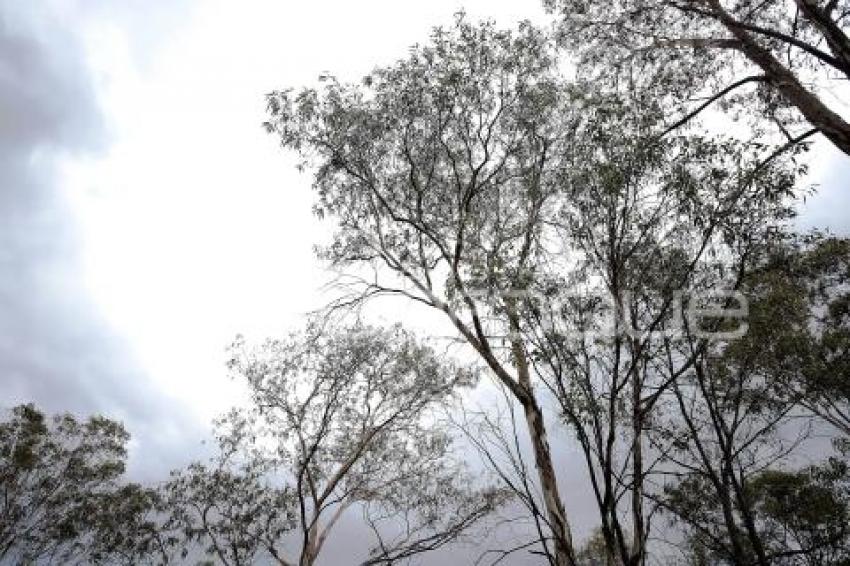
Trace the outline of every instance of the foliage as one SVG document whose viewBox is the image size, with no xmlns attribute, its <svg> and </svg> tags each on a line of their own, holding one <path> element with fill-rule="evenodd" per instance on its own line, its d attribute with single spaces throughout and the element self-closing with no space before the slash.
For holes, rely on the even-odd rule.
<svg viewBox="0 0 850 566">
<path fill-rule="evenodd" d="M 666 108 L 643 89 L 612 93 L 592 83 L 567 80 L 549 36 L 525 23 L 515 31 L 499 31 L 492 24 L 469 25 L 461 15 L 452 28 L 436 30 L 429 45 L 415 47 L 407 58 L 373 72 L 360 84 L 343 84 L 329 77 L 322 88 L 278 91 L 269 95 L 269 129 L 313 171 L 317 213 L 334 219 L 338 231 L 321 255 L 336 268 L 350 270 L 352 285 L 334 307 L 357 305 L 378 294 L 401 296 L 440 310 L 524 410 L 541 490 L 544 521 L 554 547 L 550 560 L 561 565 L 574 561 L 570 529 L 552 463 L 541 393 L 531 375 L 556 396 L 560 416 L 579 436 L 590 473 L 602 472 L 594 488 L 608 541 L 625 560 L 641 560 L 648 531 L 638 524 L 631 542 L 624 540 L 624 496 L 633 494 L 640 509 L 645 474 L 639 449 L 659 396 L 694 360 L 689 352 L 676 352 L 675 367 L 667 367 L 664 344 L 649 346 L 646 337 L 677 314 L 671 295 L 676 291 L 736 285 L 751 250 L 763 244 L 790 214 L 787 204 L 798 171 L 785 151 L 723 137 L 660 136 Z M 611 337 L 594 343 L 563 340 L 573 330 L 587 337 L 613 314 L 626 317 Z M 624 339 L 624 323 L 642 336 Z M 600 296 L 616 303 L 608 310 L 596 300 Z M 617 471 L 629 469 L 636 482 Z"/>
<path fill-rule="evenodd" d="M 846 464 L 835 460 L 796 472 L 786 472 L 808 432 L 826 422 L 840 433 L 832 439 L 846 438 L 847 396 L 842 391 L 847 379 L 842 364 L 843 349 L 829 349 L 839 342 L 834 338 L 847 333 L 846 324 L 833 315 L 846 296 L 846 241 L 814 234 L 800 239 L 789 236 L 771 242 L 747 275 L 742 285 L 749 299 L 748 334 L 704 353 L 692 372 L 674 387 L 680 410 L 658 431 L 673 442 L 668 458 L 678 466 L 678 483 L 669 484 L 662 506 L 684 524 L 691 539 L 691 548 L 699 556 L 734 563 L 838 564 L 845 560 L 847 499 Z"/>
<path fill-rule="evenodd" d="M 850 76 L 845 2 L 627 0 L 607 4 L 585 0 L 545 0 L 559 16 L 558 40 L 578 56 L 578 74 L 570 76 L 553 37 L 525 22 L 510 32 L 458 16 L 453 26 L 435 29 L 429 42 L 352 85 L 324 75 L 318 87 L 270 93 L 266 128 L 312 172 L 316 215 L 334 220 L 336 231 L 319 256 L 344 275 L 328 316 L 283 339 L 252 346 L 237 338 L 227 367 L 247 385 L 251 403 L 219 419 L 216 455 L 173 472 L 161 485 L 149 487 L 123 481 L 128 435 L 120 424 L 102 417 L 45 416 L 31 405 L 16 406 L 0 427 L 0 560 L 25 563 L 171 563 L 200 558 L 228 565 L 263 563 L 314 565 L 341 518 L 358 510 L 372 538 L 360 564 L 404 564 L 431 550 L 466 539 L 514 494 L 530 515 L 534 539 L 490 553 L 498 561 L 526 549 L 556 566 L 590 563 L 641 566 L 653 559 L 660 512 L 687 560 L 696 564 L 850 564 L 848 466 L 838 458 L 801 467 L 798 456 L 811 430 L 828 428 L 837 449 L 850 446 L 850 242 L 841 238 L 787 234 L 805 140 L 818 130 L 850 154 L 850 126 L 822 102 L 808 80 L 830 70 Z M 439 311 L 499 384 L 509 404 L 508 418 L 483 413 L 479 426 L 461 423 L 469 443 L 488 461 L 508 489 L 473 481 L 444 419 L 479 379 L 479 366 L 460 364 L 399 326 L 339 325 L 335 314 L 380 295 L 398 296 Z M 584 546 L 576 547 L 548 434 L 550 420 L 565 425 L 576 440 L 601 522 Z M 755 110 L 751 139 L 697 133 L 684 126 L 718 100 L 724 110 Z M 733 306 L 735 299 L 716 290 L 743 292 L 747 320 L 705 309 Z M 516 423 L 523 413 L 536 477 L 530 475 Z M 763 134 L 774 125 L 784 138 L 778 146 Z M 709 95 L 693 108 L 689 97 Z M 802 120 L 814 129 L 797 133 Z"/>
<path fill-rule="evenodd" d="M 0 424 L 0 551 L 0 561 L 72 564 L 80 562 L 134 563 L 153 550 L 153 538 L 141 534 L 153 532 L 153 524 L 143 519 L 156 495 L 140 486 L 123 483 L 128 435 L 120 423 L 98 416 L 82 421 L 69 414 L 47 417 L 32 405 L 20 405 L 13 408 L 7 419 Z"/>
<path fill-rule="evenodd" d="M 230 455 L 221 455 L 213 467 L 194 462 L 182 470 L 174 471 L 162 490 L 167 503 L 167 519 L 161 527 L 165 532 L 172 531 L 182 543 L 182 557 L 186 557 L 196 544 L 200 545 L 203 552 L 225 565 L 242 565 L 253 564 L 263 556 L 277 558 L 279 539 L 295 527 L 294 497 L 291 490 L 272 486 L 266 481 L 263 466 L 247 464 L 235 466 L 229 462 Z"/>
<path fill-rule="evenodd" d="M 850 509 L 850 491 L 847 463 L 832 459 L 823 464 L 810 466 L 798 471 L 767 470 L 752 477 L 747 486 L 747 498 L 752 502 L 752 511 L 759 541 L 765 546 L 765 554 L 770 564 L 795 565 L 843 565 L 850 562 L 850 530 L 848 520 Z M 736 557 L 730 547 L 721 513 L 722 503 L 715 498 L 716 492 L 709 483 L 693 476 L 668 492 L 668 504 L 681 511 L 680 517 L 692 527 L 688 530 L 690 561 L 695 564 L 728 564 L 759 563 L 755 551 L 744 538 L 744 557 Z"/>
</svg>

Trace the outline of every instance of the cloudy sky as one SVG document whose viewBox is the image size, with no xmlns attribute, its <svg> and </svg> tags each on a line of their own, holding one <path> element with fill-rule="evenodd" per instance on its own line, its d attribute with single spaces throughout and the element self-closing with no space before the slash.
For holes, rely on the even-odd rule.
<svg viewBox="0 0 850 566">
<path fill-rule="evenodd" d="M 491 17 L 506 25 L 523 18 L 546 22 L 539 2 L 433 0 L 428 2 L 316 0 L 312 2 L 175 0 L 168 2 L 88 0 L 13 0 L 0 3 L 0 375 L 3 407 L 30 400 L 50 411 L 101 412 L 123 420 L 132 434 L 131 473 L 152 478 L 195 454 L 212 418 L 240 398 L 240 390 L 223 372 L 224 348 L 237 332 L 258 338 L 294 327 L 302 313 L 322 302 L 317 290 L 326 277 L 312 257 L 311 245 L 323 233 L 310 214 L 309 178 L 299 174 L 260 126 L 264 118 L 263 94 L 273 89 L 312 82 L 323 71 L 354 80 L 380 63 L 392 60 L 463 6 L 474 17 Z M 806 204 L 800 224 L 846 233 L 850 189 L 850 161 L 820 143 L 815 150 L 811 180 L 822 188 Z"/>
<path fill-rule="evenodd" d="M 325 70 L 353 79 L 404 52 L 408 44 L 425 39 L 431 26 L 448 21 L 462 3 L 447 1 L 402 6 L 399 2 L 213 2 L 168 2 L 48 1 L 2 3 L 0 14 L 0 361 L 5 406 L 32 400 L 49 410 L 100 411 L 124 420 L 134 437 L 135 456 L 140 445 L 162 467 L 185 455 L 185 439 L 204 436 L 211 418 L 232 404 L 239 391 L 223 372 L 224 348 L 238 331 L 257 338 L 296 326 L 299 316 L 322 299 L 316 291 L 325 277 L 313 260 L 311 247 L 321 229 L 310 215 L 309 180 L 298 173 L 260 126 L 264 118 L 264 94 L 272 89 L 311 82 Z M 493 16 L 506 23 L 525 17 L 542 17 L 539 7 L 520 12 L 482 2 L 464 3 L 472 15 Z M 138 473 L 148 473 L 152 464 L 133 458 L 131 464 Z"/>
</svg>

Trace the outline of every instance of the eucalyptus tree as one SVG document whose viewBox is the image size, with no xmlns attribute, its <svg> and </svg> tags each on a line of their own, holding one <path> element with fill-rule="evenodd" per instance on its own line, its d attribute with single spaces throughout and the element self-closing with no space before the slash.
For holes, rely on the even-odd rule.
<svg viewBox="0 0 850 566">
<path fill-rule="evenodd" d="M 800 405 L 834 428 L 843 443 L 850 441 L 850 314 L 850 240 L 816 233 L 802 237 L 787 238 L 777 242 L 752 283 L 753 294 L 772 307 L 772 316 L 764 325 L 772 330 L 764 333 L 760 347 L 771 352 L 769 371 L 778 393 L 797 400 Z M 786 332 L 776 332 L 776 327 L 785 328 Z"/>
<path fill-rule="evenodd" d="M 160 566 L 181 561 L 180 544 L 182 536 L 164 522 L 170 511 L 160 485 L 148 485 L 130 482 L 121 484 L 114 489 L 99 496 L 97 507 L 89 510 L 88 520 L 93 524 L 93 535 L 83 540 L 87 549 L 84 563 L 101 564 L 106 566 L 125 565 L 132 566 L 148 564 Z"/>
<path fill-rule="evenodd" d="M 440 311 L 524 409 L 547 514 L 548 532 L 559 566 L 571 563 L 573 553 L 570 530 L 552 460 L 543 408 L 533 385 L 524 344 L 514 339 L 508 351 L 488 334 L 486 317 L 493 315 L 500 325 L 514 327 L 521 323 L 510 299 L 490 310 L 480 291 L 519 288 L 534 274 L 540 228 L 557 188 L 553 169 L 563 167 L 575 116 L 567 110 L 570 91 L 559 76 L 557 56 L 545 34 L 524 23 L 516 32 L 498 31 L 491 24 L 473 25 L 460 18 L 451 29 L 436 28 L 428 45 L 414 47 L 407 58 L 369 74 L 360 85 L 349 85 L 327 77 L 321 89 L 283 90 L 268 95 L 269 130 L 279 136 L 283 146 L 301 154 L 302 166 L 315 168 L 316 213 L 333 217 L 338 227 L 334 241 L 320 253 L 332 266 L 357 274 L 358 269 L 376 268 L 383 272 L 376 278 L 368 278 L 340 303 L 356 303 L 378 294 L 397 294 Z"/>
<path fill-rule="evenodd" d="M 277 486 L 266 478 L 270 468 L 261 461 L 249 459 L 240 460 L 237 456 L 234 441 L 245 443 L 247 439 L 237 433 L 221 439 L 221 451 L 209 464 L 193 463 L 183 469 L 173 471 L 169 480 L 161 486 L 160 492 L 166 503 L 159 528 L 177 539 L 182 560 L 194 552 L 214 558 L 216 562 L 226 566 L 251 565 L 264 558 L 285 565 L 279 546 L 282 538 L 295 528 L 294 493 L 285 486 Z"/>
<path fill-rule="evenodd" d="M 782 152 L 789 146 L 763 151 L 760 146 L 719 138 L 679 135 L 660 138 L 656 135 L 665 111 L 641 90 L 625 96 L 596 95 L 585 108 L 587 118 L 582 133 L 594 149 L 571 173 L 558 214 L 548 220 L 556 242 L 523 303 L 524 329 L 535 371 L 556 400 L 562 416 L 579 442 L 601 518 L 601 534 L 619 564 L 644 564 L 655 506 L 647 492 L 668 448 L 650 445 L 650 431 L 672 402 L 671 389 L 691 369 L 701 353 L 719 338 L 731 338 L 746 330 L 745 321 L 733 320 L 741 311 L 743 297 L 735 293 L 752 264 L 751 257 L 770 241 L 791 213 L 787 198 L 792 194 L 795 172 Z M 685 347 L 688 326 L 698 325 L 698 344 L 692 351 Z M 720 320 L 727 326 L 715 329 Z"/>
<path fill-rule="evenodd" d="M 120 423 L 97 415 L 82 421 L 69 414 L 46 416 L 32 405 L 18 405 L 0 425 L 0 561 L 7 563 L 71 564 L 80 563 L 136 563 L 158 554 L 168 543 L 158 538 L 156 525 L 151 514 L 156 493 L 140 485 L 123 483 L 128 435 Z"/>
<path fill-rule="evenodd" d="M 783 201 L 793 186 L 794 171 L 786 168 L 784 156 L 792 144 L 764 150 L 758 145 L 706 138 L 657 135 L 665 113 L 663 105 L 638 91 L 622 99 L 595 93 L 595 85 L 567 81 L 550 38 L 526 23 L 514 31 L 499 31 L 490 24 L 471 25 L 461 17 L 451 29 L 437 28 L 429 45 L 414 47 L 407 58 L 369 74 L 358 86 L 327 78 L 322 88 L 278 91 L 269 95 L 269 128 L 315 172 L 316 213 L 333 217 L 339 230 L 321 255 L 336 268 L 354 273 L 352 289 L 336 306 L 356 304 L 380 294 L 398 295 L 440 311 L 523 409 L 545 509 L 543 549 L 557 565 L 575 563 L 571 533 L 548 442 L 543 397 L 549 389 L 559 402 L 558 416 L 585 435 L 587 413 L 576 406 L 571 391 L 582 371 L 572 364 L 585 353 L 560 339 L 581 308 L 541 317 L 540 299 L 570 288 L 615 298 L 615 312 L 623 312 L 628 293 L 635 291 L 630 323 L 639 335 L 624 338 L 621 325 L 594 370 L 614 384 L 609 394 L 592 388 L 580 392 L 585 402 L 607 400 L 602 460 L 594 456 L 593 435 L 583 438 L 589 470 L 603 464 L 606 485 L 594 485 L 610 550 L 629 564 L 645 560 L 642 486 L 631 486 L 635 542 L 628 542 L 614 502 L 622 499 L 611 442 L 621 437 L 620 412 L 626 391 L 633 395 L 627 462 L 641 482 L 645 474 L 641 455 L 644 423 L 664 388 L 693 361 L 682 355 L 680 367 L 665 375 L 653 360 L 661 350 L 644 339 L 674 314 L 673 291 L 698 281 L 734 283 L 747 248 L 788 213 Z M 722 277 L 707 263 L 712 252 L 732 271 Z"/>
<path fill-rule="evenodd" d="M 850 154 L 850 121 L 841 100 L 846 97 L 846 82 L 850 77 L 850 4 L 843 0 L 626 0 L 613 3 L 593 0 L 544 0 L 544 5 L 558 16 L 561 40 L 579 54 L 580 68 L 616 81 L 651 81 L 657 96 L 665 100 L 670 114 L 667 126 L 674 129 L 719 101 L 722 107 L 750 111 L 768 119 L 766 123 L 792 140 L 808 137 L 819 131 L 843 153 Z M 803 131 L 798 123 L 806 121 L 811 129 Z"/>
<path fill-rule="evenodd" d="M 672 448 L 666 452 L 669 467 L 666 493 L 659 504 L 688 529 L 695 549 L 733 564 L 812 563 L 841 563 L 823 557 L 846 553 L 847 531 L 840 528 L 847 510 L 846 464 L 838 460 L 797 472 L 787 471 L 800 464 L 797 446 L 821 420 L 839 433 L 831 435 L 841 449 L 846 434 L 847 320 L 843 314 L 847 297 L 847 241 L 815 234 L 800 238 L 791 235 L 779 236 L 766 244 L 740 285 L 749 300 L 748 332 L 734 341 L 721 341 L 699 352 L 692 370 L 671 387 L 680 410 L 655 426 L 655 433 Z M 814 496 L 807 508 L 794 490 Z M 776 498 L 782 493 L 784 498 L 796 497 L 796 504 Z M 687 335 L 690 350 L 695 350 L 693 336 Z"/>
<path fill-rule="evenodd" d="M 171 512 L 167 527 L 185 533 L 187 549 L 200 542 L 205 552 L 225 564 L 249 564 L 262 559 L 276 564 L 314 565 L 338 521 L 349 510 L 362 512 L 363 524 L 374 535 L 372 548 L 359 564 L 402 563 L 418 555 L 456 541 L 504 502 L 503 491 L 477 485 L 464 471 L 462 462 L 453 455 L 451 440 L 438 422 L 439 410 L 461 388 L 472 386 L 478 377 L 472 369 L 450 362 L 397 326 L 387 329 L 358 326 L 333 330 L 313 325 L 302 333 L 252 347 L 239 340 L 232 349 L 231 370 L 249 384 L 252 408 L 233 411 L 220 420 L 220 451 L 210 464 L 196 464 L 176 473 L 165 489 Z"/>
<path fill-rule="evenodd" d="M 745 526 L 736 527 L 739 532 L 737 541 L 729 537 L 728 526 L 733 520 L 740 521 L 737 510 L 730 514 L 708 479 L 694 474 L 666 492 L 665 504 L 676 510 L 670 524 L 686 536 L 684 545 L 679 545 L 688 564 L 771 564 L 815 566 L 847 564 L 850 559 L 850 488 L 846 462 L 832 459 L 822 464 L 813 465 L 794 471 L 770 469 L 750 475 L 747 484 L 747 512 L 752 519 L 753 533 L 764 554 L 764 561 L 757 557 L 751 543 L 752 535 L 744 534 Z"/>
<path fill-rule="evenodd" d="M 758 475 L 751 484 L 752 499 L 760 519 L 761 534 L 771 552 L 774 563 L 814 565 L 840 565 L 850 563 L 850 469 L 847 462 L 832 458 L 822 464 L 807 466 L 798 471 L 768 470 Z"/>
<path fill-rule="evenodd" d="M 698 536 L 703 545 L 732 564 L 772 564 L 773 554 L 761 528 L 753 484 L 763 470 L 771 468 L 781 469 L 793 460 L 789 457 L 808 433 L 807 419 L 792 421 L 794 403 L 776 394 L 769 376 L 759 371 L 760 362 L 770 354 L 747 334 L 747 338 L 729 346 L 722 355 L 711 354 L 700 356 L 693 369 L 672 387 L 680 411 L 657 425 L 656 432 L 669 446 L 665 453 L 668 465 L 667 492 L 660 501 L 661 507 Z M 760 315 L 752 308 L 751 319 Z"/>
</svg>

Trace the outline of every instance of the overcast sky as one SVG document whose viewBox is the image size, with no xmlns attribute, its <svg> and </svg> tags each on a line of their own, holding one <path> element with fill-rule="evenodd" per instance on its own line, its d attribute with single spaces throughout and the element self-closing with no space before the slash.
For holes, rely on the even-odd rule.
<svg viewBox="0 0 850 566">
<path fill-rule="evenodd" d="M 266 91 L 311 82 L 324 70 L 353 79 L 403 53 L 409 44 L 426 39 L 431 26 L 447 22 L 462 3 L 452 1 L 406 4 L 395 2 L 116 2 L 82 1 L 4 2 L 0 8 L 0 172 L 0 367 L 7 405 L 32 400 L 49 410 L 101 411 L 123 420 L 147 454 L 206 431 L 211 418 L 231 405 L 239 391 L 223 371 L 224 348 L 238 331 L 258 338 L 297 326 L 300 314 L 320 303 L 316 290 L 326 278 L 312 258 L 312 245 L 320 231 L 310 212 L 309 178 L 299 175 L 262 128 Z M 493 16 L 506 23 L 543 14 L 535 5 L 521 13 L 482 2 L 464 3 L 473 16 Z M 133 459 L 136 470 L 148 465 Z"/>
<path fill-rule="evenodd" d="M 190 1 L 148 2 L 10 0 L 0 4 L 0 375 L 4 407 L 31 400 L 50 411 L 100 412 L 123 420 L 134 437 L 130 470 L 138 477 L 153 477 L 197 454 L 211 418 L 239 400 L 240 390 L 223 372 L 224 348 L 238 331 L 256 339 L 297 326 L 300 314 L 322 302 L 317 290 L 325 276 L 312 257 L 311 246 L 323 231 L 310 214 L 309 178 L 299 174 L 260 126 L 264 118 L 263 94 L 273 89 L 309 83 L 325 70 L 351 80 L 403 54 L 408 45 L 426 39 L 431 26 L 447 22 L 461 6 L 473 17 L 492 17 L 505 26 L 525 17 L 545 23 L 539 2 L 452 1 Z M 822 190 L 807 202 L 801 225 L 846 232 L 850 190 L 850 161 L 822 143 L 816 146 L 811 179 Z"/>
</svg>

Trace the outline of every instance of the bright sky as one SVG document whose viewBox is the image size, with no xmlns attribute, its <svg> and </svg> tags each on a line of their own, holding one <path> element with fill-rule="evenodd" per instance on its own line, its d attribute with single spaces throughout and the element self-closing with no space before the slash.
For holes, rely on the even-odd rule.
<svg viewBox="0 0 850 566">
<path fill-rule="evenodd" d="M 520 13 L 506 3 L 445 1 L 424 3 L 378 2 L 208 2 L 190 6 L 181 20 L 140 50 L 125 23 L 98 15 L 84 19 L 80 34 L 96 78 L 97 99 L 105 112 L 111 139 L 105 154 L 66 163 L 63 173 L 82 240 L 86 284 L 111 325 L 128 339 L 151 378 L 163 392 L 181 398 L 206 421 L 232 403 L 234 388 L 222 371 L 223 348 L 238 331 L 257 338 L 291 328 L 301 313 L 322 302 L 316 291 L 326 278 L 312 257 L 312 248 L 321 231 L 310 211 L 309 176 L 299 174 L 260 125 L 264 117 L 263 94 L 273 89 L 310 83 L 324 70 L 353 81 L 376 65 L 402 55 L 410 44 L 426 39 L 431 27 L 449 21 L 463 3 L 470 15 L 494 17 L 508 25 L 524 17 L 542 17 L 542 10 L 531 3 Z"/>
</svg>

